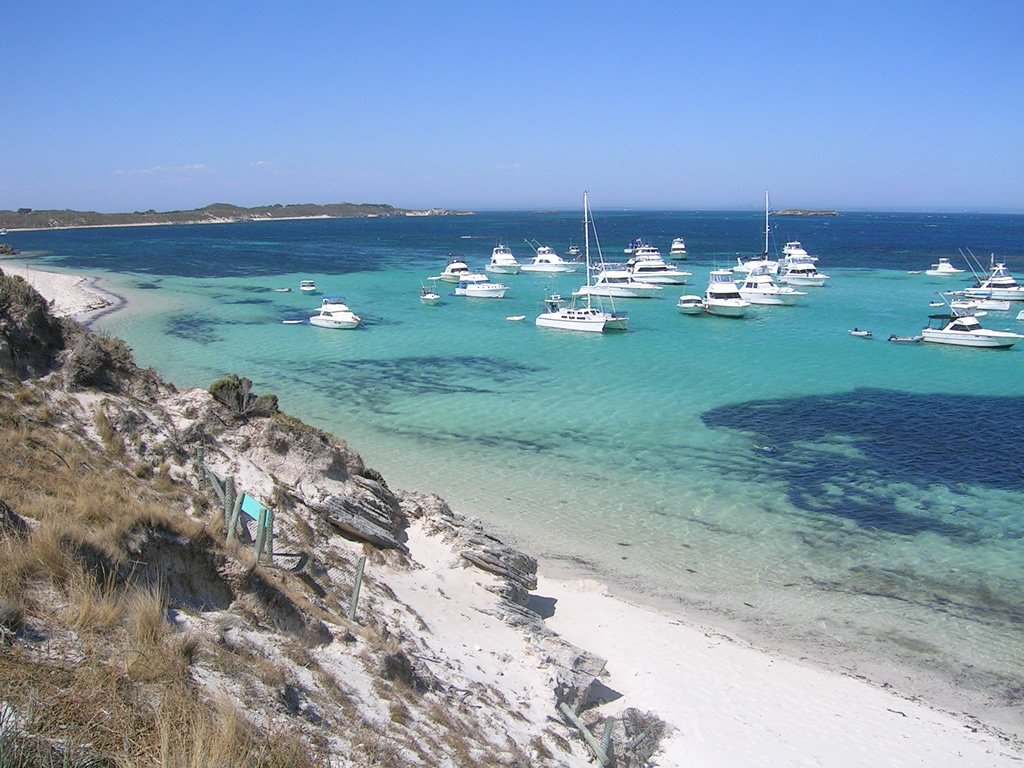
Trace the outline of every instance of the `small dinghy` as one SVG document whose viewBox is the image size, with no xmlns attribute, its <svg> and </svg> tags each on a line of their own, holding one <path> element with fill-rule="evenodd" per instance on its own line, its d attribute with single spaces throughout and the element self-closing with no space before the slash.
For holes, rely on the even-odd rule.
<svg viewBox="0 0 1024 768">
<path fill-rule="evenodd" d="M 526 315 L 515 315 L 513 316 L 506 316 L 505 320 L 515 322 L 524 320 Z"/>
<path fill-rule="evenodd" d="M 888 341 L 899 343 L 916 343 L 923 342 L 923 335 L 909 336 L 903 336 L 892 334 L 888 337 Z"/>
<path fill-rule="evenodd" d="M 290 325 L 301 324 L 306 321 L 302 319 L 291 318 L 287 318 L 282 320 L 282 324 L 286 324 Z"/>
</svg>

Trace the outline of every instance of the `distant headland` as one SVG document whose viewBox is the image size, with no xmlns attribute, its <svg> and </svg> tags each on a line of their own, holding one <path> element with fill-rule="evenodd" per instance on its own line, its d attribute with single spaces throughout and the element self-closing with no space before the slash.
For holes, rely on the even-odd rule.
<svg viewBox="0 0 1024 768">
<path fill-rule="evenodd" d="M 839 216 L 838 211 L 834 210 L 818 210 L 796 209 L 785 209 L 774 212 L 774 215 L 779 216 Z"/>
<path fill-rule="evenodd" d="M 15 211 L 0 209 L 0 230 L 73 228 L 84 227 L 216 223 L 226 223 L 250 221 L 315 218 L 423 216 L 450 215 L 471 215 L 471 212 L 435 208 L 423 210 L 400 209 L 386 204 L 361 204 L 345 203 L 323 204 L 276 204 L 249 208 L 223 203 L 215 203 L 199 209 L 158 212 L 153 209 L 128 213 L 101 213 L 92 211 L 19 209 Z"/>
</svg>

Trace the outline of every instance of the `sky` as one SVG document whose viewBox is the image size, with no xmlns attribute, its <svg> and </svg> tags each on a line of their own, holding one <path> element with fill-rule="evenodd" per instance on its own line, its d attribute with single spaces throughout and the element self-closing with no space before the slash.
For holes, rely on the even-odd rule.
<svg viewBox="0 0 1024 768">
<path fill-rule="evenodd" d="M 775 208 L 1024 212 L 1024 0 L 805 2 L 607 2 L 603 0 L 375 2 L 54 2 L 38 0 L 5 6 L 0 135 L 0 209 L 45 208 L 115 211 L 192 209 L 219 201 L 247 206 L 281 203 L 385 203 L 404 208 L 533 210 L 578 207 L 585 188 L 595 208 L 759 209 L 768 190 Z"/>
</svg>

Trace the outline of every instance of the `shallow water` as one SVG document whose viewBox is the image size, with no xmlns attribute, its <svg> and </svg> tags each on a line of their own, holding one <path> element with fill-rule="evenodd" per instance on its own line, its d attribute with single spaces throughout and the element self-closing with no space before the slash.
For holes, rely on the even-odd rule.
<svg viewBox="0 0 1024 768">
<path fill-rule="evenodd" d="M 129 310 L 102 319 L 101 329 L 127 339 L 141 365 L 151 365 L 180 386 L 203 386 L 231 370 L 254 379 L 257 391 L 277 393 L 285 410 L 345 438 L 395 486 L 438 492 L 457 509 L 479 515 L 541 557 L 546 568 L 587 572 L 648 598 L 715 613 L 770 644 L 795 646 L 812 657 L 841 655 L 843 665 L 860 671 L 895 665 L 939 675 L 948 691 L 975 692 L 1018 723 L 1024 651 L 1024 528 L 1019 450 L 1024 434 L 1024 347 L 998 351 L 886 343 L 889 333 L 913 334 L 924 324 L 936 292 L 965 285 L 966 280 L 910 275 L 945 255 L 965 267 L 959 247 L 994 253 L 1024 278 L 1024 216 L 940 216 L 873 213 L 775 221 L 777 239 L 801 239 L 833 278 L 794 307 L 758 307 L 745 320 L 682 316 L 673 307 L 678 294 L 702 291 L 709 271 L 761 250 L 761 213 L 596 212 L 605 256 L 621 259 L 621 246 L 641 234 L 666 251 L 673 236 L 687 237 L 690 285 L 663 290 L 664 298 L 618 302 L 631 316 L 629 333 L 603 336 L 536 329 L 532 320 L 546 291 L 571 292 L 583 277 L 501 276 L 511 287 L 506 300 L 474 300 L 444 296 L 441 306 L 422 306 L 418 290 L 454 250 L 480 268 L 498 238 L 510 244 L 521 262 L 531 255 L 526 236 L 559 248 L 582 240 L 577 214 L 494 213 L 454 218 L 305 221 L 9 234 L 12 246 L 37 253 L 36 264 L 101 274 L 130 298 Z M 330 331 L 280 320 L 311 315 L 323 295 L 344 295 L 366 325 L 357 331 Z M 1024 332 L 1015 310 L 983 318 L 985 325 Z M 307 297 L 296 289 L 301 278 L 315 278 L 321 293 Z M 849 337 L 853 326 L 874 330 L 871 340 Z"/>
</svg>

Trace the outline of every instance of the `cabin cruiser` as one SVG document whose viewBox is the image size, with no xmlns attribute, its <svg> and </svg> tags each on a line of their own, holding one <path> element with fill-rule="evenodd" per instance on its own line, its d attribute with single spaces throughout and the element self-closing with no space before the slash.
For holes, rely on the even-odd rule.
<svg viewBox="0 0 1024 768">
<path fill-rule="evenodd" d="M 829 275 L 818 272 L 814 262 L 811 258 L 794 257 L 789 260 L 781 272 L 779 282 L 789 285 L 812 287 L 823 287 Z"/>
<path fill-rule="evenodd" d="M 452 283 L 458 283 L 461 279 L 463 275 L 469 272 L 469 268 L 465 261 L 464 261 L 449 254 L 449 259 L 445 269 L 438 275 L 427 278 L 430 280 L 439 280 Z"/>
<path fill-rule="evenodd" d="M 796 259 L 805 259 L 814 262 L 818 260 L 816 256 L 810 255 L 802 245 L 800 241 L 789 241 L 782 247 L 782 262 L 787 262 Z"/>
<path fill-rule="evenodd" d="M 692 295 L 682 295 L 677 302 L 677 307 L 678 311 L 684 314 L 690 314 L 694 315 L 703 313 L 705 309 L 704 304 L 704 296 Z"/>
<path fill-rule="evenodd" d="M 565 330 L 592 332 L 601 332 L 627 329 L 628 317 L 622 313 L 608 312 L 588 304 L 579 307 L 574 303 L 568 306 L 564 305 L 560 296 L 552 295 L 544 299 L 544 312 L 538 315 L 535 321 L 536 326 Z"/>
<path fill-rule="evenodd" d="M 650 298 L 657 295 L 663 288 L 659 285 L 639 281 L 634 278 L 631 272 L 623 269 L 602 269 L 597 275 L 592 284 L 586 284 L 573 293 L 574 296 L 590 295 L 617 298 Z"/>
<path fill-rule="evenodd" d="M 680 260 L 687 258 L 687 254 L 685 242 L 682 237 L 677 237 L 672 240 L 669 254 L 670 258 Z"/>
<path fill-rule="evenodd" d="M 795 304 L 801 296 L 805 296 L 807 292 L 799 291 L 787 285 L 778 285 L 767 268 L 760 267 L 750 271 L 739 287 L 739 293 L 742 298 L 752 304 L 767 305 L 784 305 L 789 306 Z"/>
<path fill-rule="evenodd" d="M 484 267 L 485 271 L 498 274 L 519 274 L 521 267 L 508 245 L 498 244 L 492 249 L 492 252 L 489 263 Z"/>
<path fill-rule="evenodd" d="M 962 346 L 990 348 L 1010 348 L 1024 336 L 1013 332 L 984 329 L 975 315 L 960 315 L 955 313 L 948 315 L 932 315 L 931 319 L 941 320 L 940 327 L 927 326 L 920 332 L 925 342 Z"/>
<path fill-rule="evenodd" d="M 307 293 L 311 293 L 316 292 L 317 289 L 315 281 L 311 280 L 301 280 L 299 286 L 300 291 Z"/>
<path fill-rule="evenodd" d="M 708 286 L 704 298 L 704 307 L 707 312 L 712 314 L 729 317 L 742 317 L 751 303 L 742 298 L 736 285 L 733 281 L 731 270 L 720 269 L 710 271 Z"/>
<path fill-rule="evenodd" d="M 457 284 L 453 295 L 475 298 L 503 298 L 507 288 L 504 284 L 491 282 L 486 275 L 478 273 L 464 273 Z"/>
<path fill-rule="evenodd" d="M 550 246 L 535 245 L 535 255 L 530 263 L 522 265 L 521 270 L 525 272 L 542 273 L 567 273 L 576 271 L 578 264 L 562 259 Z"/>
<path fill-rule="evenodd" d="M 926 270 L 925 274 L 929 276 L 955 276 L 964 272 L 965 270 L 957 268 L 952 264 L 949 258 L 940 257 L 937 264 L 932 264 L 930 269 Z"/>
<path fill-rule="evenodd" d="M 655 284 L 668 284 L 683 285 L 692 273 L 680 270 L 675 266 L 664 261 L 657 249 L 651 248 L 652 253 L 640 249 L 627 261 L 626 269 L 636 281 Z"/>
<path fill-rule="evenodd" d="M 1007 268 L 1004 263 L 994 263 L 990 266 L 989 275 L 975 286 L 963 290 L 965 297 L 972 298 L 1017 301 L 1024 301 L 1024 285 L 1018 284 Z"/>
<path fill-rule="evenodd" d="M 309 318 L 309 323 L 315 326 L 332 329 L 350 329 L 355 328 L 361 323 L 361 319 L 339 298 L 324 297 L 318 314 Z"/>
<path fill-rule="evenodd" d="M 780 266 L 779 262 L 770 258 L 768 253 L 764 253 L 759 256 L 752 257 L 745 260 L 741 257 L 737 257 L 737 263 L 732 269 L 733 272 L 739 274 L 747 274 L 755 270 L 761 270 L 771 275 L 778 274 Z"/>
</svg>

